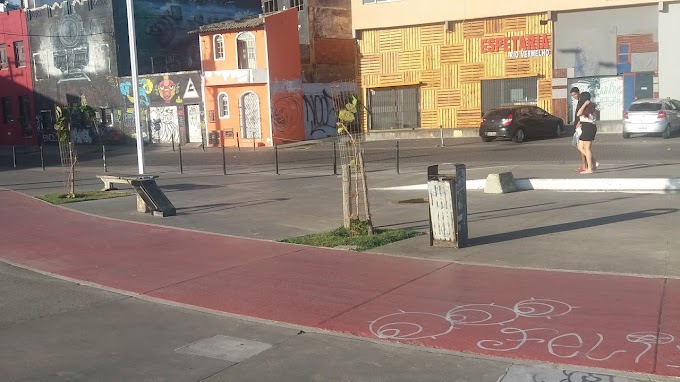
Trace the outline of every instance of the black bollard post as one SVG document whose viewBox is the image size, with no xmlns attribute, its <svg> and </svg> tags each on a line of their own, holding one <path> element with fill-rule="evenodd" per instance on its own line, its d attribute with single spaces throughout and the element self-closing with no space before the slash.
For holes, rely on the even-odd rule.
<svg viewBox="0 0 680 382">
<path fill-rule="evenodd" d="M 181 144 L 182 143 L 178 143 L 179 159 L 180 170 L 180 174 L 183 174 L 183 162 Z"/>
<path fill-rule="evenodd" d="M 106 154 L 106 149 L 104 144 L 102 144 L 102 154 L 104 170 L 105 173 L 108 172 Z"/>
<path fill-rule="evenodd" d="M 40 151 L 41 165 L 43 171 L 45 171 L 45 166 L 44 157 L 43 146 L 41 143 L 40 147 Z"/>
<path fill-rule="evenodd" d="M 237 148 L 239 152 L 241 151 L 240 148 L 240 143 L 239 134 L 237 131 L 236 136 L 237 144 Z"/>
<path fill-rule="evenodd" d="M 172 133 L 172 138 L 171 136 L 172 144 L 172 150 L 174 153 L 175 149 L 175 144 L 174 137 L 174 133 Z"/>
<path fill-rule="evenodd" d="M 275 170 L 277 175 L 279 175 L 279 167 L 278 150 L 278 146 L 275 146 Z"/>
<path fill-rule="evenodd" d="M 253 151 L 256 151 L 256 140 L 253 134 Z"/>
<path fill-rule="evenodd" d="M 333 173 L 334 175 L 338 175 L 337 166 L 337 145 L 335 141 L 333 144 L 333 155 L 334 159 L 333 166 Z"/>
<path fill-rule="evenodd" d="M 16 170 L 17 166 L 16 155 L 16 150 L 15 146 L 12 146 L 13 165 L 13 166 Z"/>
<path fill-rule="evenodd" d="M 399 174 L 400 174 L 400 154 L 399 141 L 396 141 L 396 173 Z"/>
<path fill-rule="evenodd" d="M 226 166 L 226 158 L 225 149 L 224 132 L 221 133 L 222 139 L 222 145 L 221 143 L 222 148 L 222 152 L 223 170 L 223 174 L 226 175 L 227 175 Z"/>
</svg>

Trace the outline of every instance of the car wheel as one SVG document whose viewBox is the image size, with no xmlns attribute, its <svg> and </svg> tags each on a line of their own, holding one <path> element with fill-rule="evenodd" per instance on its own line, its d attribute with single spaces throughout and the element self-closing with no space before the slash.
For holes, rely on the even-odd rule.
<svg viewBox="0 0 680 382">
<path fill-rule="evenodd" d="M 630 133 L 625 133 L 625 131 L 622 135 L 624 139 L 629 139 L 630 137 Z"/>
<path fill-rule="evenodd" d="M 669 123 L 666 127 L 666 128 L 662 134 L 663 139 L 669 139 L 671 135 L 671 127 Z"/>
<path fill-rule="evenodd" d="M 518 128 L 515 133 L 512 139 L 514 143 L 521 143 L 525 141 L 526 137 L 524 130 L 520 128 Z"/>
<path fill-rule="evenodd" d="M 496 138 L 492 137 L 482 137 L 483 142 L 490 142 L 494 140 Z"/>
</svg>

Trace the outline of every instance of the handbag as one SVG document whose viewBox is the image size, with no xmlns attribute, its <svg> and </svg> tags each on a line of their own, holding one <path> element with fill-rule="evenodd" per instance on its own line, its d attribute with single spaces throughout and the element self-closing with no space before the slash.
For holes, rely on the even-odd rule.
<svg viewBox="0 0 680 382">
<path fill-rule="evenodd" d="M 580 137 L 582 131 L 581 128 L 577 128 L 572 138 L 572 146 L 578 146 L 579 137 Z"/>
</svg>

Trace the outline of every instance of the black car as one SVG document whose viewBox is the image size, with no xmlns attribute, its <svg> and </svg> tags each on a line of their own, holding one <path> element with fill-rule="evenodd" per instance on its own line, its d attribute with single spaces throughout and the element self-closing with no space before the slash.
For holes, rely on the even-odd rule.
<svg viewBox="0 0 680 382">
<path fill-rule="evenodd" d="M 497 138 L 511 138 L 515 143 L 520 143 L 531 137 L 559 137 L 563 129 L 564 124 L 563 120 L 535 106 L 521 105 L 523 106 L 514 106 L 502 107 L 490 110 L 484 114 L 480 127 L 479 134 L 484 142 L 489 142 Z"/>
</svg>

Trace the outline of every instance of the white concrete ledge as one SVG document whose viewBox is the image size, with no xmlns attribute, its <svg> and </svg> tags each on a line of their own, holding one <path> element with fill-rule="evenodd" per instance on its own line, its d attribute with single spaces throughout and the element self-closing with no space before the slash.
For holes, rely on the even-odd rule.
<svg viewBox="0 0 680 382">
<path fill-rule="evenodd" d="M 519 178 L 514 180 L 517 190 L 579 191 L 600 192 L 642 192 L 646 191 L 653 192 L 661 192 L 680 191 L 680 178 L 608 178 L 586 179 L 539 179 Z M 408 191 L 427 190 L 427 184 L 414 185 L 382 188 L 373 188 L 373 190 L 392 191 Z M 468 190 L 484 190 L 486 183 L 486 179 L 480 179 L 478 180 L 469 180 L 466 184 Z"/>
</svg>

